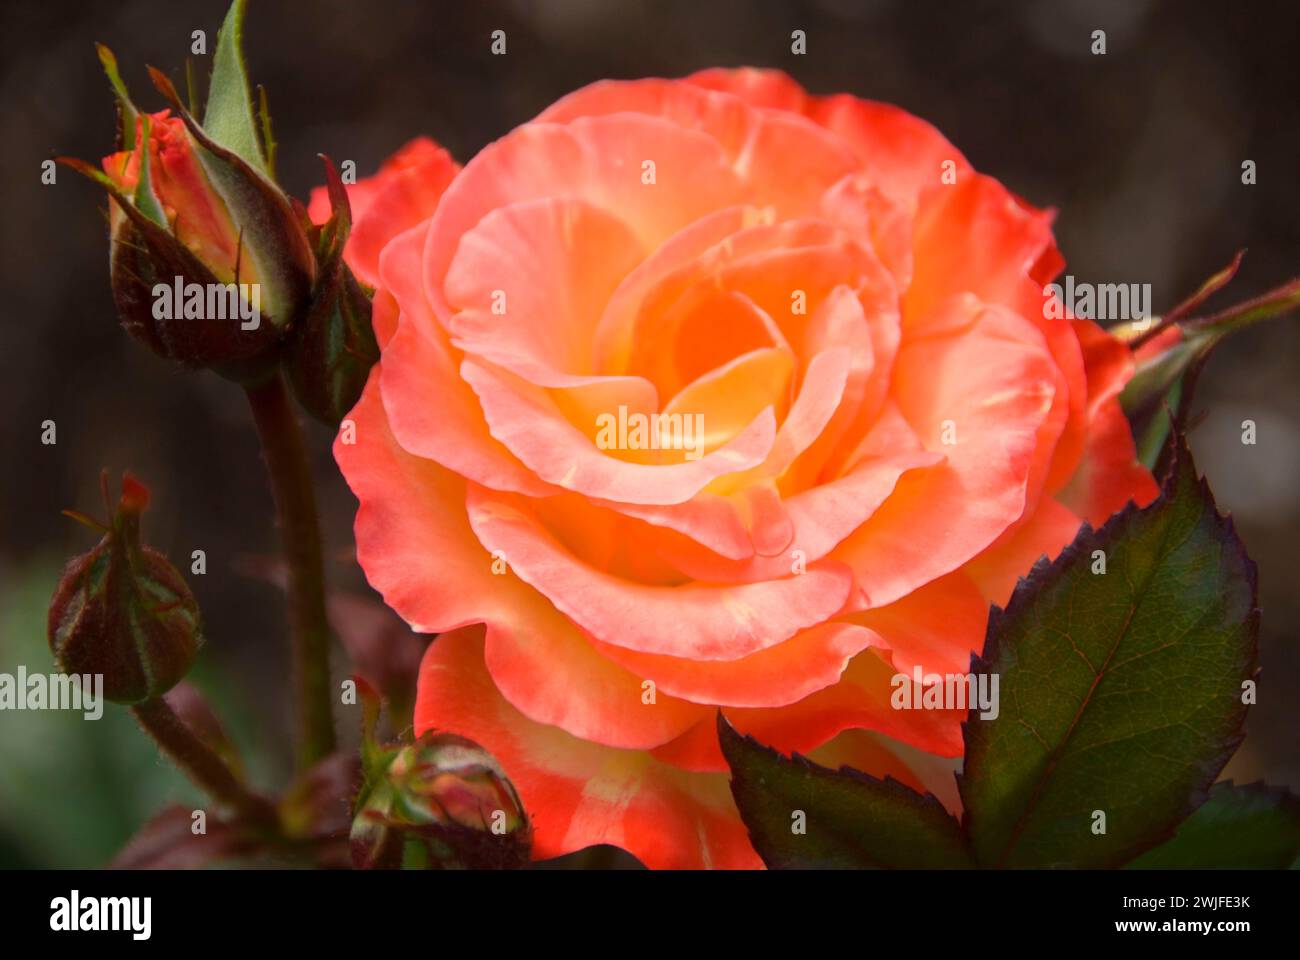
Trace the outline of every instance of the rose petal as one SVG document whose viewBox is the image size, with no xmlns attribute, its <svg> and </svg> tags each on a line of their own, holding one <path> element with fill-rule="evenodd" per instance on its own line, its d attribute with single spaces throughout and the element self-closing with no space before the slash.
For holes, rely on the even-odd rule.
<svg viewBox="0 0 1300 960">
<path fill-rule="evenodd" d="M 456 348 L 484 358 L 542 386 L 565 386 L 596 373 L 590 347 L 602 309 L 615 288 L 645 255 L 635 236 L 622 220 L 582 200 L 545 198 L 494 210 L 462 237 L 446 277 L 444 291 L 449 307 L 457 311 L 450 324 Z"/>
<path fill-rule="evenodd" d="M 755 107 L 798 113 L 804 112 L 809 99 L 801 87 L 784 71 L 744 67 L 735 69 L 723 68 L 712 68 L 699 71 L 685 78 L 687 83 L 730 94 Z"/>
<path fill-rule="evenodd" d="M 988 546 L 1024 512 L 1040 424 L 1052 409 L 1057 371 L 1036 328 L 1002 308 L 986 307 L 965 296 L 947 302 L 906 337 L 895 365 L 894 399 L 928 451 L 945 453 L 946 463 L 904 475 L 887 500 L 867 522 L 831 553 L 853 567 L 864 606 L 882 606 L 955 569 Z"/>
<path fill-rule="evenodd" d="M 397 332 L 384 349 L 379 367 L 383 397 L 392 431 L 405 451 L 436 461 L 468 479 L 496 488 L 546 496 L 554 490 L 521 464 L 504 445 L 492 437 L 475 394 L 459 375 L 457 355 L 439 330 L 422 333 L 403 312 Z"/>
<path fill-rule="evenodd" d="M 469 628 L 440 636 L 428 649 L 421 667 L 414 723 L 416 735 L 435 729 L 456 733 L 478 742 L 496 757 L 519 794 L 534 831 L 533 858 L 546 859 L 605 842 L 622 848 L 653 868 L 751 868 L 762 866 L 737 815 L 725 775 L 685 772 L 653 758 L 649 752 L 621 750 L 580 740 L 556 728 L 531 722 L 501 697 L 483 665 L 481 628 Z"/>
<path fill-rule="evenodd" d="M 1073 324 L 1081 345 L 1088 381 L 1087 432 L 1084 450 L 1071 480 L 1057 495 L 1057 500 L 1096 527 L 1131 500 L 1143 507 L 1155 499 L 1160 490 L 1149 470 L 1136 460 L 1136 449 L 1131 430 L 1117 398 L 1133 373 L 1133 359 L 1123 344 L 1089 320 L 1075 320 Z"/>
<path fill-rule="evenodd" d="M 944 463 L 944 454 L 925 450 L 892 401 L 852 458 L 852 468 L 845 475 L 782 498 L 782 505 L 792 527 L 789 551 L 780 556 L 765 554 L 734 557 L 712 547 L 704 538 L 693 536 L 694 543 L 666 535 L 656 541 L 656 549 L 673 565 L 694 579 L 710 582 L 741 583 L 787 576 L 798 561 L 804 565 L 824 558 L 842 541 L 861 527 L 894 491 L 901 477 L 907 473 Z"/>
<path fill-rule="evenodd" d="M 593 641 L 600 653 L 632 672 L 655 682 L 658 691 L 696 703 L 740 707 L 776 707 L 788 705 L 837 682 L 851 658 L 869 646 L 883 643 L 874 632 L 860 625 L 841 623 L 822 623 L 801 631 L 785 641 L 734 661 L 702 661 L 629 650 L 620 646 Z"/>
<path fill-rule="evenodd" d="M 451 183 L 432 220 L 425 255 L 423 278 L 428 297 L 442 323 L 450 323 L 452 312 L 443 293 L 443 282 L 461 238 L 492 210 L 535 199 L 577 199 L 615 213 L 635 230 L 641 247 L 652 249 L 681 228 L 707 214 L 740 201 L 740 182 L 718 144 L 710 137 L 649 116 L 623 113 L 603 117 L 581 118 L 568 124 L 527 123 L 482 150 Z M 654 161 L 654 183 L 643 181 L 648 175 L 647 161 Z"/>
<path fill-rule="evenodd" d="M 351 416 L 355 424 L 355 444 L 336 440 L 335 457 L 360 504 L 356 522 L 357 559 L 384 600 L 417 631 L 437 632 L 480 621 L 487 621 L 487 663 L 502 693 L 530 718 L 559 726 L 582 738 L 620 747 L 652 747 L 674 739 L 701 718 L 700 708 L 664 695 L 651 707 L 641 707 L 642 680 L 596 653 L 577 629 L 541 596 L 510 573 L 497 574 L 493 569 L 494 559 L 470 529 L 465 503 L 465 480 L 432 462 L 408 455 L 388 431 L 376 376 L 372 376 Z"/>
<path fill-rule="evenodd" d="M 528 604 L 515 603 L 508 613 L 487 623 L 485 663 L 501 695 L 531 720 L 555 726 L 583 740 L 621 748 L 652 748 L 670 741 L 713 712 L 707 708 L 682 701 L 665 690 L 656 692 L 652 702 L 645 702 L 645 677 L 606 657 L 546 600 L 532 590 Z"/>
<path fill-rule="evenodd" d="M 371 375 L 360 399 L 349 415 L 355 426 L 355 443 L 345 443 L 343 433 L 334 441 L 334 457 L 359 503 L 355 526 L 357 558 L 369 581 L 389 605 L 418 632 L 438 632 L 482 619 L 484 611 L 497 608 L 503 583 L 490 575 L 491 559 L 470 529 L 465 504 L 465 479 L 433 462 L 411 456 L 397 443 L 388 426 L 380 395 L 380 373 L 377 368 Z"/>
<path fill-rule="evenodd" d="M 1074 540 L 1083 521 L 1069 509 L 1047 496 L 1039 501 L 1034 511 L 1011 528 L 996 542 L 963 568 L 977 584 L 987 602 L 1005 608 L 1018 581 L 1027 575 L 1041 557 L 1055 558 L 1063 548 Z"/>
<path fill-rule="evenodd" d="M 599 449 L 595 442 L 600 436 L 602 424 L 594 420 L 586 434 L 569 422 L 550 394 L 505 372 L 468 359 L 460 367 L 461 377 L 477 395 L 492 436 L 544 482 L 597 498 L 633 503 L 658 504 L 685 502 L 718 476 L 750 468 L 763 460 L 772 446 L 776 431 L 774 415 L 769 408 L 761 412 L 747 427 L 721 447 L 692 460 L 683 449 L 660 450 L 665 462 L 654 464 L 626 462 Z M 612 418 L 618 417 L 614 411 L 605 411 Z"/>
<path fill-rule="evenodd" d="M 870 181 L 914 211 L 923 195 L 930 191 L 952 189 L 941 178 L 950 169 L 961 184 L 970 174 L 970 166 L 960 152 L 931 124 L 895 106 L 844 95 L 816 98 L 808 113 L 814 120 L 845 140 L 856 152 Z M 952 161 L 952 168 L 944 167 L 946 161 Z"/>
<path fill-rule="evenodd" d="M 1030 319 L 1043 316 L 1042 283 L 1029 283 L 1044 256 L 1056 256 L 1051 230 L 1052 212 L 1036 210 L 1023 203 L 994 179 L 971 172 L 954 183 L 925 193 L 914 224 L 914 274 L 905 296 L 904 317 L 923 318 L 953 294 L 970 293 L 987 303 L 1003 305 Z"/>
<path fill-rule="evenodd" d="M 630 81 L 603 80 L 566 96 L 539 116 L 539 121 L 569 123 L 581 118 L 636 113 L 665 119 L 679 129 L 704 132 L 713 137 L 726 152 L 735 171 L 761 191 L 761 203 L 772 205 L 781 217 L 795 217 L 815 210 L 823 192 L 859 164 L 850 147 L 797 112 L 756 109 L 749 106 L 766 106 L 736 96 L 733 90 L 708 89 L 708 76 L 698 74 L 685 83 L 654 78 Z"/>
<path fill-rule="evenodd" d="M 846 730 L 859 728 L 876 731 L 922 750 L 947 757 L 959 756 L 963 749 L 960 726 L 967 716 L 966 710 L 893 709 L 894 678 L 902 673 L 877 650 L 871 647 L 854 657 L 837 683 L 788 706 L 761 710 L 730 708 L 725 713 L 737 729 L 782 752 L 807 753 Z M 913 689 L 913 703 L 920 701 L 920 693 L 909 674 L 898 682 Z"/>
<path fill-rule="evenodd" d="M 344 259 L 365 283 L 375 287 L 379 281 L 379 262 L 383 249 L 392 238 L 431 216 L 442 194 L 460 168 L 445 150 L 427 137 L 419 137 L 406 144 L 383 165 L 375 175 L 346 186 L 353 227 L 344 250 Z M 324 224 L 333 212 L 327 190 L 324 186 L 312 189 L 307 212 L 314 224 Z"/>
<path fill-rule="evenodd" d="M 730 586 L 691 583 L 674 588 L 626 582 L 587 565 L 557 541 L 518 502 L 475 486 L 469 500 L 470 523 L 482 544 L 491 551 L 501 550 L 514 573 L 547 597 L 556 607 L 598 640 L 632 650 L 696 659 L 735 660 L 784 641 L 800 630 L 829 618 L 844 602 L 851 586 L 848 571 L 836 564 L 812 565 L 805 574 L 780 580 Z"/>
</svg>

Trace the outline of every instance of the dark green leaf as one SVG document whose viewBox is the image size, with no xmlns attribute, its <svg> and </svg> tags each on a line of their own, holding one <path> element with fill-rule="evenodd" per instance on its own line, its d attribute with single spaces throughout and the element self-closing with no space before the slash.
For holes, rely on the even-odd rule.
<svg viewBox="0 0 1300 960">
<path fill-rule="evenodd" d="M 921 795 L 892 778 L 878 779 L 845 767 L 836 772 L 796 755 L 788 758 L 736 732 L 720 713 L 718 723 L 721 747 L 732 773 L 731 790 L 756 850 L 770 868 L 853 868 L 964 867 L 972 865 L 959 825 L 932 794 Z M 794 832 L 801 811 L 805 833 Z"/>
<path fill-rule="evenodd" d="M 292 330 L 285 350 L 285 366 L 296 397 L 311 416 L 335 428 L 357 402 L 380 352 L 371 324 L 371 298 L 344 263 L 337 261 L 318 286 L 314 299 L 300 322 Z"/>
<path fill-rule="evenodd" d="M 992 720 L 970 716 L 965 724 L 966 760 L 960 783 L 968 832 L 979 863 L 990 866 L 1119 865 L 1162 841 L 1197 807 L 1242 738 L 1243 683 L 1254 675 L 1257 652 L 1256 572 L 1229 520 L 1219 515 L 1207 485 L 1198 479 L 1188 450 L 1179 438 L 1170 474 L 1158 501 L 1141 511 L 1131 504 L 1096 532 L 1086 527 L 1054 563 L 1041 562 L 1018 586 L 1005 613 L 995 608 L 990 617 L 984 660 L 976 668 L 1000 675 L 1000 714 Z M 1105 833 L 1094 832 L 1097 811 L 1105 815 Z M 1092 572 L 1104 552 L 1105 574 Z"/>
<path fill-rule="evenodd" d="M 1258 783 L 1238 786 L 1229 781 L 1216 784 L 1211 791 L 1209 800 L 1181 825 L 1173 839 L 1141 856 L 1130 864 L 1134 869 L 1243 868 L 1286 869 L 1300 856 L 1300 799 L 1285 790 Z"/>
</svg>

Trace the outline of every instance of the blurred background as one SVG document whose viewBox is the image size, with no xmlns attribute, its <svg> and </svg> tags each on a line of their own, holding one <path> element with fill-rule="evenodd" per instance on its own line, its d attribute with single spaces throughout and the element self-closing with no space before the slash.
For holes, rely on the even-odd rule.
<svg viewBox="0 0 1300 960">
<path fill-rule="evenodd" d="M 1058 208 L 1057 238 L 1076 281 L 1151 284 L 1157 313 L 1183 298 L 1242 247 L 1250 248 L 1240 275 L 1216 305 L 1239 301 L 1300 273 L 1300 74 L 1294 62 L 1300 3 L 1040 0 L 1024 4 L 862 0 L 724 3 L 693 0 L 532 0 L 471 2 L 253 0 L 245 37 L 252 79 L 269 90 L 284 186 L 302 198 L 319 179 L 317 152 L 355 161 L 362 176 L 413 135 L 430 134 L 462 161 L 563 94 L 598 78 L 682 75 L 707 66 L 756 65 L 786 69 L 815 94 L 844 91 L 900 105 L 936 124 L 976 166 L 1038 205 Z M 128 338 L 118 327 L 108 287 L 105 203 L 101 191 L 64 169 L 50 186 L 40 184 L 40 162 L 58 153 L 96 160 L 111 151 L 115 123 L 111 97 L 93 50 L 95 40 L 114 48 L 138 103 L 158 109 L 143 67 L 151 63 L 180 79 L 195 29 L 206 30 L 210 54 L 226 2 L 9 0 L 0 9 L 0 157 L 3 305 L 0 316 L 0 672 L 50 670 L 44 610 L 64 560 L 92 546 L 93 534 L 59 515 L 68 506 L 99 515 L 98 472 L 131 468 L 154 489 L 145 536 L 187 570 L 192 550 L 206 550 L 207 574 L 190 578 L 205 615 L 208 641 L 192 679 L 214 700 L 258 783 L 282 783 L 290 764 L 283 605 L 276 586 L 248 571 L 278 548 L 269 488 L 241 390 L 212 375 L 183 375 Z M 1201 381 L 1198 404 L 1209 413 L 1191 437 L 1198 459 L 1261 569 L 1262 681 L 1245 742 L 1226 774 L 1300 787 L 1296 705 L 1300 700 L 1300 581 L 1300 325 L 1293 317 L 1240 334 L 1218 352 Z M 0 713 L 0 867 L 101 865 L 158 807 L 195 796 L 117 709 L 95 724 L 70 713 Z M 349 560 L 354 503 L 328 455 L 329 432 L 311 427 L 332 581 L 358 602 L 368 589 Z M 490 55 L 490 34 L 506 30 L 508 55 Z M 1240 444 L 1241 420 L 1257 422 L 1257 445 Z M 807 55 L 791 55 L 794 29 L 807 32 Z M 57 445 L 39 442 L 44 420 L 57 423 Z M 1241 164 L 1256 161 L 1257 185 L 1242 185 Z M 1107 54 L 1089 52 L 1096 29 L 1106 30 Z"/>
</svg>

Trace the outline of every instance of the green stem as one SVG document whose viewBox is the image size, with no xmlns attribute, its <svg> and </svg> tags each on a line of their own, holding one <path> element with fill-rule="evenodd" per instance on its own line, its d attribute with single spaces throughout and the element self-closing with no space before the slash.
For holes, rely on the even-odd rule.
<svg viewBox="0 0 1300 960">
<path fill-rule="evenodd" d="M 299 423 L 291 405 L 282 376 L 278 373 L 266 381 L 246 388 L 270 474 L 279 515 L 288 576 L 288 598 L 299 737 L 298 766 L 302 771 L 335 750 L 329 668 L 330 629 L 326 612 L 321 543 L 313 483 Z"/>
<path fill-rule="evenodd" d="M 277 812 L 269 800 L 249 790 L 234 774 L 226 763 L 186 725 L 162 697 L 132 705 L 131 710 L 142 728 L 153 738 L 163 752 L 198 786 L 219 802 L 240 814 L 250 822 L 270 827 L 277 823 Z"/>
</svg>

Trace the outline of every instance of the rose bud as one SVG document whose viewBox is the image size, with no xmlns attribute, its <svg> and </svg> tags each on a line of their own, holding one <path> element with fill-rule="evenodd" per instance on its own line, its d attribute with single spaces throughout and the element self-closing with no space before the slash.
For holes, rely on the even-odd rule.
<svg viewBox="0 0 1300 960">
<path fill-rule="evenodd" d="M 1149 318 L 1115 325 L 1109 332 L 1130 348 L 1135 371 L 1120 395 L 1120 402 L 1138 444 L 1139 455 L 1147 464 L 1158 464 L 1162 473 L 1171 423 L 1185 424 L 1198 375 L 1209 356 L 1231 333 L 1265 319 L 1284 315 L 1300 306 L 1300 280 L 1294 280 L 1245 301 L 1208 315 L 1199 313 L 1208 298 L 1222 289 L 1237 275 L 1245 250 L 1239 251 L 1228 265 L 1205 281 L 1197 291 L 1154 322 Z"/>
<path fill-rule="evenodd" d="M 302 406 L 316 419 L 335 427 L 360 398 L 371 368 L 381 355 L 371 324 L 371 291 L 363 287 L 342 258 L 352 224 L 349 200 L 338 174 L 329 159 L 323 156 L 332 211 L 330 219 L 317 230 L 317 254 L 320 276 L 311 304 L 301 322 L 295 325 L 286 348 L 286 368 L 295 393 Z"/>
<path fill-rule="evenodd" d="M 360 868 L 470 869 L 519 867 L 528 862 L 532 831 L 517 794 L 495 759 L 474 743 L 455 735 L 430 733 L 396 752 L 380 778 L 362 790 L 351 834 L 353 864 Z"/>
<path fill-rule="evenodd" d="M 100 46 L 100 56 L 117 96 L 120 111 L 119 150 L 102 160 L 102 170 L 65 157 L 61 161 L 100 183 L 110 194 L 111 277 L 114 299 L 124 327 L 158 354 L 189 367 L 211 368 L 235 380 L 253 379 L 265 373 L 275 361 L 283 332 L 297 319 L 309 301 L 316 270 L 308 236 L 306 215 L 275 185 L 262 141 L 268 134 L 251 131 L 241 137 L 231 132 L 231 101 L 242 99 L 252 117 L 245 78 L 215 77 L 206 118 L 211 134 L 182 105 L 169 79 L 151 69 L 155 84 L 174 108 L 144 115 L 131 102 L 110 51 Z"/>
<path fill-rule="evenodd" d="M 48 615 L 48 639 L 58 667 L 67 674 L 102 674 L 104 695 L 109 701 L 132 704 L 159 697 L 173 687 L 187 673 L 203 640 L 198 605 L 181 575 L 162 554 L 140 543 L 140 519 L 149 502 L 149 490 L 129 472 L 123 478 L 121 498 L 107 526 L 70 511 L 76 519 L 106 531 L 96 547 L 70 561 L 52 597 Z M 106 473 L 101 479 L 106 506 L 108 502 Z"/>
</svg>

